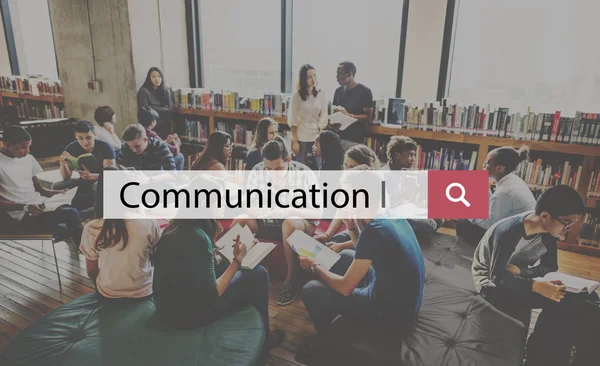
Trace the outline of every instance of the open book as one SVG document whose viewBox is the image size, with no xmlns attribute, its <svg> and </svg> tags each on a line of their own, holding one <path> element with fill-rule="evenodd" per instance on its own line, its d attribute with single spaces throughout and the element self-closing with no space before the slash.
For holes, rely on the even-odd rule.
<svg viewBox="0 0 600 366">
<path fill-rule="evenodd" d="M 288 237 L 288 242 L 292 248 L 298 255 L 313 258 L 323 267 L 328 270 L 340 259 L 340 255 L 310 236 L 304 232 L 299 230 L 297 230 Z"/>
<path fill-rule="evenodd" d="M 69 169 L 74 170 L 83 170 L 83 165 L 89 172 L 94 173 L 99 173 L 101 169 L 95 157 L 91 153 L 83 154 L 76 158 L 72 158 L 70 157 L 66 159 L 69 165 Z"/>
<path fill-rule="evenodd" d="M 245 244 L 247 248 L 247 254 L 240 265 L 244 269 L 252 269 L 264 259 L 276 246 L 275 244 L 271 243 L 259 242 L 254 245 L 254 236 L 248 226 L 243 227 L 237 223 L 217 241 L 216 245 L 220 254 L 229 260 L 229 262 L 233 262 L 234 258 L 233 251 L 233 245 L 237 236 L 240 235 L 240 242 Z"/>
<path fill-rule="evenodd" d="M 76 193 L 78 188 L 76 187 L 69 190 L 63 194 L 56 194 L 49 198 L 44 201 L 43 206 L 44 212 L 48 212 L 55 211 L 59 207 L 65 205 L 70 205 Z"/>
<path fill-rule="evenodd" d="M 329 116 L 329 119 L 332 125 L 333 124 L 340 123 L 341 125 L 339 129 L 341 131 L 345 130 L 345 129 L 353 123 L 357 121 L 357 119 L 344 114 L 340 112 L 333 113 L 335 114 Z"/>
<path fill-rule="evenodd" d="M 538 277 L 533 280 L 542 280 L 547 281 L 560 280 L 566 287 L 566 291 L 574 293 L 586 292 L 590 294 L 597 289 L 600 285 L 598 282 L 591 280 L 585 279 L 556 272 L 550 272 L 542 278 Z"/>
</svg>

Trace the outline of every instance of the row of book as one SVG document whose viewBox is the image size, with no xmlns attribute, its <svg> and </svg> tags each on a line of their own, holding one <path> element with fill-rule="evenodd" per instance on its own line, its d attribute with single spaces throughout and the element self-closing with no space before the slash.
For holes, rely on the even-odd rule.
<svg viewBox="0 0 600 366">
<path fill-rule="evenodd" d="M 56 105 L 52 106 L 50 104 L 38 103 L 34 104 L 30 103 L 26 105 L 23 101 L 11 101 L 7 104 L 16 107 L 19 119 L 21 120 L 44 119 L 61 118 L 65 118 L 64 107 Z"/>
<path fill-rule="evenodd" d="M 555 142 L 595 145 L 600 145 L 600 117 L 598 113 L 590 113 L 576 112 L 574 117 L 561 116 L 560 110 L 553 113 L 533 113 L 530 108 L 524 113 L 513 113 L 507 108 L 493 108 L 489 104 L 485 107 L 476 105 L 462 106 L 458 104 L 448 104 L 446 100 L 441 103 L 426 103 L 422 106 L 413 106 L 401 99 L 391 98 L 387 101 L 375 101 L 375 123 L 398 125 L 411 129 L 426 130 L 475 135 L 502 137 L 523 140 Z"/>
<path fill-rule="evenodd" d="M 61 81 L 55 81 L 45 78 L 41 75 L 35 75 L 31 74 L 26 76 L 0 76 L 0 91 L 39 96 L 63 96 L 63 91 Z"/>
<path fill-rule="evenodd" d="M 233 139 L 233 143 L 246 146 L 251 146 L 254 138 L 254 130 L 249 125 L 241 124 L 237 124 L 233 125 L 229 123 L 225 122 L 216 122 L 216 130 L 226 132 L 231 135 Z"/>
<path fill-rule="evenodd" d="M 585 213 L 583 216 L 581 225 L 579 233 L 578 242 L 581 245 L 596 248 L 600 248 L 600 218 L 597 213 Z"/>
<path fill-rule="evenodd" d="M 415 160 L 413 169 L 422 170 L 475 170 L 478 152 L 474 151 L 461 150 L 452 148 L 430 149 L 425 148 L 421 145 L 417 145 Z M 387 161 L 386 148 L 387 144 L 386 140 L 373 137 L 366 137 L 366 145 L 370 147 L 378 156 L 382 162 Z"/>
<path fill-rule="evenodd" d="M 182 136 L 190 137 L 201 140 L 207 140 L 209 135 L 208 123 L 189 119 L 185 118 L 182 122 L 176 125 L 175 132 Z"/>
<path fill-rule="evenodd" d="M 520 163 L 515 172 L 520 178 L 532 188 L 537 189 L 544 189 L 548 187 L 562 184 L 570 186 L 577 190 L 578 188 L 582 172 L 582 166 L 573 165 L 568 161 L 554 161 L 550 163 L 546 162 L 541 157 L 534 161 L 527 161 Z"/>
<path fill-rule="evenodd" d="M 290 99 L 290 95 L 278 93 L 272 94 L 265 94 L 261 96 L 242 96 L 238 92 L 224 91 L 216 91 L 205 89 L 190 88 L 192 89 L 182 89 L 172 90 L 173 106 L 182 108 L 195 109 L 241 113 L 246 114 L 258 114 L 268 116 L 285 116 L 289 107 Z"/>
<path fill-rule="evenodd" d="M 596 160 L 596 166 L 593 172 L 592 173 L 588 187 L 588 191 L 587 196 L 589 198 L 600 198 L 600 170 L 598 166 L 598 161 L 600 160 Z"/>
</svg>

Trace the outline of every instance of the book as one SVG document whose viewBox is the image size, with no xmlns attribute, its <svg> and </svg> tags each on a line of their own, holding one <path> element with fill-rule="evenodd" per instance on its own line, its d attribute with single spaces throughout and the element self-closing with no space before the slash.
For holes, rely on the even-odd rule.
<svg viewBox="0 0 600 366">
<path fill-rule="evenodd" d="M 556 272 L 551 272 L 547 274 L 542 278 L 540 277 L 533 279 L 536 280 L 540 280 L 549 281 L 560 280 L 566 287 L 566 292 L 577 293 L 586 292 L 590 294 L 596 290 L 600 285 L 598 282 L 591 280 L 585 279 Z"/>
<path fill-rule="evenodd" d="M 248 226 L 243 226 L 236 224 L 216 242 L 218 252 L 229 260 L 230 264 L 234 260 L 233 249 L 233 245 L 237 236 L 240 235 L 240 242 L 245 244 L 247 248 L 247 254 L 241 264 L 242 269 L 252 269 L 262 261 L 276 246 L 274 243 L 259 242 L 255 243 L 254 236 Z"/>
<path fill-rule="evenodd" d="M 341 256 L 326 246 L 322 244 L 301 230 L 297 230 L 288 237 L 288 242 L 292 248 L 298 255 L 308 257 L 315 259 L 318 264 L 328 270 L 339 260 Z"/>
<path fill-rule="evenodd" d="M 91 153 L 83 154 L 76 158 L 72 157 L 66 159 L 69 164 L 69 169 L 74 170 L 83 170 L 83 166 L 92 173 L 99 173 L 101 169 L 95 157 Z"/>
<path fill-rule="evenodd" d="M 337 123 L 341 124 L 339 130 L 342 131 L 352 124 L 358 120 L 340 112 L 337 112 L 332 115 L 329 116 L 329 119 L 332 124 L 336 124 Z"/>
<path fill-rule="evenodd" d="M 49 198 L 45 200 L 43 204 L 43 208 L 44 212 L 49 212 L 54 211 L 58 208 L 65 205 L 70 205 L 76 193 L 78 188 L 77 187 L 67 191 L 66 193 L 62 194 L 56 194 Z"/>
</svg>

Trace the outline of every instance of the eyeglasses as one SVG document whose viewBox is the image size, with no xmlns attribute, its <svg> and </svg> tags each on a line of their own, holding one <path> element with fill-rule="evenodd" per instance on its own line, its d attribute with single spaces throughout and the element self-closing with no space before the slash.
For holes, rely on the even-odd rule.
<svg viewBox="0 0 600 366">
<path fill-rule="evenodd" d="M 556 217 L 553 218 L 558 221 L 560 223 L 565 226 L 565 229 L 572 227 L 577 221 L 578 220 L 572 221 L 563 221 Z"/>
</svg>

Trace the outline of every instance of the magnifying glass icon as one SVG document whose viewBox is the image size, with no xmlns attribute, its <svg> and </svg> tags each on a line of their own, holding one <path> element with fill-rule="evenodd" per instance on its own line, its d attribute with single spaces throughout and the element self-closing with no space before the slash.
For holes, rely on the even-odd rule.
<svg viewBox="0 0 600 366">
<path fill-rule="evenodd" d="M 470 207 L 471 204 L 465 199 L 465 196 L 466 192 L 464 186 L 459 183 L 455 182 L 450 184 L 449 184 L 446 189 L 446 196 L 448 200 L 455 203 L 462 202 L 466 207 Z M 452 196 L 451 197 L 450 190 L 455 187 L 456 187 L 460 189 L 461 193 L 459 197 L 457 198 L 456 198 Z"/>
</svg>

